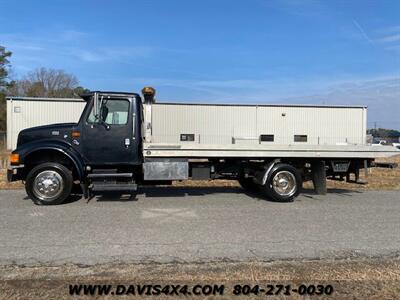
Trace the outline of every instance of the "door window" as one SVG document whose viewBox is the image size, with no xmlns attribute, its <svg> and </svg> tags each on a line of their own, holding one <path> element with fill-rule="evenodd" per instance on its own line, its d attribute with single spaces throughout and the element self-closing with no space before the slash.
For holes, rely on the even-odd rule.
<svg viewBox="0 0 400 300">
<path fill-rule="evenodd" d="M 129 110 L 129 101 L 120 99 L 119 100 L 111 99 L 107 99 L 102 101 L 101 107 L 99 109 L 99 115 L 96 117 L 94 114 L 94 109 L 92 108 L 91 112 L 88 117 L 87 122 L 90 123 L 100 123 L 104 122 L 110 125 L 123 125 L 127 124 L 128 120 Z"/>
</svg>

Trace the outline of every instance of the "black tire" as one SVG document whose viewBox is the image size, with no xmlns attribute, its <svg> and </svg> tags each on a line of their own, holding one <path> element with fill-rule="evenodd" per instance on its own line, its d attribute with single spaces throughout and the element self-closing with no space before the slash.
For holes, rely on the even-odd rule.
<svg viewBox="0 0 400 300">
<path fill-rule="evenodd" d="M 26 179 L 25 188 L 28 195 L 36 205 L 55 205 L 60 204 L 66 200 L 69 196 L 73 185 L 73 179 L 72 172 L 64 166 L 60 164 L 51 162 L 41 164 L 33 168 L 28 174 Z M 53 197 L 44 194 L 50 191 L 50 195 L 53 194 Z M 45 186 L 42 189 L 39 185 Z M 46 191 L 39 191 L 39 189 L 44 190 Z M 52 182 L 49 185 L 48 181 Z M 55 188 L 51 190 L 54 186 Z M 56 190 L 56 192 L 52 191 Z"/>
<path fill-rule="evenodd" d="M 247 178 L 240 176 L 242 177 L 239 177 L 238 181 L 242 188 L 247 191 L 252 192 L 257 192 L 259 188 L 259 186 L 254 182 L 252 178 Z"/>
<path fill-rule="evenodd" d="M 261 187 L 261 189 L 266 196 L 270 199 L 274 201 L 281 202 L 291 202 L 299 195 L 302 185 L 302 179 L 300 174 L 298 170 L 294 167 L 290 165 L 286 164 L 279 164 L 274 166 L 271 171 L 264 186 Z M 275 179 L 277 184 L 280 176 L 283 176 L 283 185 L 285 182 L 285 179 L 288 183 L 287 191 L 286 189 L 280 193 L 278 191 L 280 187 L 274 187 L 274 181 Z M 293 188 L 291 188 L 291 184 L 293 184 Z M 283 188 L 286 188 L 284 185 Z"/>
</svg>

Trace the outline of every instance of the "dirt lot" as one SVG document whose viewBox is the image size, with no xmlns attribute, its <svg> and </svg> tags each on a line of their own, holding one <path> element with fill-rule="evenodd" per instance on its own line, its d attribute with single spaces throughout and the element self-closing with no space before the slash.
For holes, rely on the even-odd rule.
<svg viewBox="0 0 400 300">
<path fill-rule="evenodd" d="M 192 287 L 198 284 L 225 285 L 224 295 L 217 298 L 222 299 L 233 298 L 232 291 L 236 284 L 247 284 L 253 286 L 257 284 L 264 288 L 268 284 L 289 284 L 296 288 L 302 284 L 311 284 L 332 285 L 334 291 L 331 296 L 313 296 L 319 299 L 400 299 L 400 263 L 399 258 L 389 258 L 385 259 L 365 259 L 349 261 L 316 261 L 235 263 L 229 262 L 198 264 L 163 264 L 141 265 L 104 265 L 91 267 L 66 265 L 59 267 L 3 267 L 0 271 L 0 299 L 69 299 L 69 284 L 106 284 L 119 285 L 158 284 L 162 285 L 173 284 L 188 285 Z M 293 292 L 291 296 L 267 296 L 271 299 L 307 299 L 307 295 L 302 297 Z M 262 298 L 266 295 L 255 296 L 250 294 L 242 298 L 247 299 Z M 172 296 L 159 296 L 161 300 Z M 197 300 L 205 296 L 198 296 Z M 108 299 L 113 297 L 101 297 Z"/>
</svg>

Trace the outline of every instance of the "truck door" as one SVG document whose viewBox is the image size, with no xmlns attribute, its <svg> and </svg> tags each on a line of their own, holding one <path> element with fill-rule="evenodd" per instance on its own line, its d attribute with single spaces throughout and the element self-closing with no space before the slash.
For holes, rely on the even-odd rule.
<svg viewBox="0 0 400 300">
<path fill-rule="evenodd" d="M 89 164 L 100 165 L 137 164 L 139 159 L 137 143 L 139 139 L 136 136 L 136 104 L 135 98 L 115 98 L 108 96 L 106 97 L 99 95 L 98 108 L 96 112 L 93 107 L 97 101 L 92 101 L 92 108 L 88 114 L 85 122 L 83 122 L 82 135 L 82 148 L 84 156 Z"/>
</svg>

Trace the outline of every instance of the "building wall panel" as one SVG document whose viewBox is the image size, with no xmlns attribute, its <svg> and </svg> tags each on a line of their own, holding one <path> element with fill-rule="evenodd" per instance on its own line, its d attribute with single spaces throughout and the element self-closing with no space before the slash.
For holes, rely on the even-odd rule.
<svg viewBox="0 0 400 300">
<path fill-rule="evenodd" d="M 78 122 L 80 116 L 83 110 L 85 103 L 84 101 L 77 101 L 77 99 L 51 100 L 43 100 L 35 99 L 34 101 L 24 100 L 14 100 L 11 98 L 7 100 L 7 149 L 15 149 L 19 132 L 24 129 L 31 127 L 57 123 L 72 122 Z"/>
<path fill-rule="evenodd" d="M 265 134 L 274 135 L 274 142 L 261 142 L 285 145 L 294 144 L 334 145 L 343 143 L 356 144 L 365 144 L 365 120 L 366 108 L 360 107 L 289 106 L 267 105 L 254 106 L 216 105 L 166 104 L 159 103 L 152 106 L 152 141 L 156 143 L 190 143 L 213 144 L 230 144 L 234 143 L 247 144 L 259 144 L 260 135 Z M 187 134 L 195 134 L 195 142 L 183 142 L 179 140 L 182 133 Z M 294 142 L 294 135 L 307 135 L 307 142 Z"/>
</svg>

